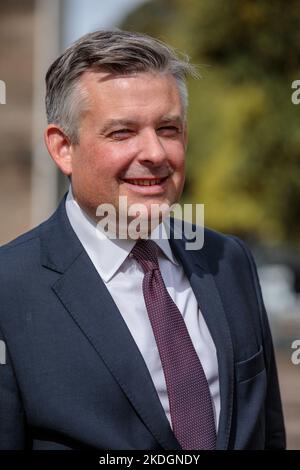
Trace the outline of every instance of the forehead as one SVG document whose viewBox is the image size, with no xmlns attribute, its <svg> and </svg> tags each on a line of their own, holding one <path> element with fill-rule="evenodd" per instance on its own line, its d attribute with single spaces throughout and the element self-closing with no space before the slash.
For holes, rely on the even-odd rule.
<svg viewBox="0 0 300 470">
<path fill-rule="evenodd" d="M 112 112 L 132 109 L 145 110 L 155 110 L 158 112 L 170 112 L 172 111 L 181 112 L 181 103 L 179 91 L 177 83 L 174 77 L 170 74 L 146 72 L 127 75 L 115 74 L 107 72 L 101 72 L 87 71 L 82 76 L 80 81 L 89 98 L 91 109 L 96 110 L 101 107 L 102 112 L 108 110 Z"/>
</svg>

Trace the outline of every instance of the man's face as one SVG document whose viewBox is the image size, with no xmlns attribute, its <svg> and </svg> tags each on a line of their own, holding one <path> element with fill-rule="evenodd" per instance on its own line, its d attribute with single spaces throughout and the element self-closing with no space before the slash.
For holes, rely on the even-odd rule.
<svg viewBox="0 0 300 470">
<path fill-rule="evenodd" d="M 180 198 L 184 186 L 186 133 L 179 92 L 175 79 L 170 75 L 143 73 L 128 76 L 120 75 L 112 75 L 106 72 L 86 72 L 81 79 L 82 84 L 88 94 L 89 108 L 82 114 L 79 133 L 79 143 L 71 147 L 71 166 L 72 186 L 75 198 L 81 207 L 95 218 L 97 206 L 103 203 L 112 203 L 118 212 L 119 196 L 127 196 L 127 204 L 140 203 L 144 204 L 149 215 L 151 204 L 172 204 Z"/>
</svg>

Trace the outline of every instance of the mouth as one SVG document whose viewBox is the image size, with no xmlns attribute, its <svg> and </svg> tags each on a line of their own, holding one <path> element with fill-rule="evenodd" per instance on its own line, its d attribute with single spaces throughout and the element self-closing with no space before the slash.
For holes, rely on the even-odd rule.
<svg viewBox="0 0 300 470">
<path fill-rule="evenodd" d="M 129 190 L 133 192 L 138 193 L 141 195 L 149 195 L 147 196 L 161 195 L 166 192 L 167 187 L 167 183 L 169 176 L 164 177 L 132 178 L 125 178 L 120 180 L 124 183 Z"/>
<path fill-rule="evenodd" d="M 151 186 L 160 185 L 168 178 L 166 177 L 161 177 L 157 178 L 129 178 L 123 179 L 124 182 L 132 185 L 141 186 Z"/>
</svg>

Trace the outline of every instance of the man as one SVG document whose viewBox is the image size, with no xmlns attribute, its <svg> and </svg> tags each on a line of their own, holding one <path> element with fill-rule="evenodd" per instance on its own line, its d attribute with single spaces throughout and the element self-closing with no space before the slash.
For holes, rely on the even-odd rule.
<svg viewBox="0 0 300 470">
<path fill-rule="evenodd" d="M 45 139 L 49 153 L 60 170 L 71 179 L 71 187 L 55 214 L 46 222 L 2 248 L 0 254 L 1 338 L 6 348 L 6 362 L 0 366 L 0 445 L 2 449 L 240 449 L 276 449 L 285 447 L 284 429 L 273 347 L 254 262 L 247 248 L 239 240 L 206 229 L 202 250 L 186 250 L 185 240 L 176 238 L 172 229 L 169 238 L 152 236 L 160 227 L 165 234 L 162 210 L 152 228 L 130 236 L 129 226 L 135 219 L 129 209 L 138 203 L 142 221 L 151 222 L 152 206 L 170 206 L 180 199 L 184 183 L 185 152 L 187 141 L 186 114 L 187 98 L 185 78 L 194 68 L 164 44 L 148 36 L 122 31 L 101 31 L 86 35 L 64 52 L 48 69 L 46 103 L 48 122 Z M 125 219 L 126 236 L 120 237 L 121 226 L 117 217 L 107 233 L 97 225 L 110 205 Z M 127 199 L 128 213 L 119 208 L 122 198 Z"/>
</svg>

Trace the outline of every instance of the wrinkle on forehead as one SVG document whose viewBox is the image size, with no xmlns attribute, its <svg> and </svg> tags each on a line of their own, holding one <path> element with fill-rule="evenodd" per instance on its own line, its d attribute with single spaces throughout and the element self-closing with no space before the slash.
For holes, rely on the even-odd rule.
<svg viewBox="0 0 300 470">
<path fill-rule="evenodd" d="M 176 79 L 170 73 L 150 72 L 141 72 L 129 74 L 119 74 L 103 71 L 86 71 L 80 78 L 81 85 L 89 90 L 97 88 L 97 84 L 105 86 L 103 88 L 104 92 L 107 86 L 122 90 L 131 90 L 132 80 L 137 81 L 138 79 L 138 87 L 141 88 L 143 83 L 147 86 L 150 82 L 154 86 L 156 84 L 165 85 L 170 92 L 175 89 L 179 95 L 179 91 Z M 170 86 L 171 84 L 176 86 L 174 87 Z M 136 87 L 133 91 L 137 91 Z"/>
<path fill-rule="evenodd" d="M 167 121 L 169 115 L 174 115 L 182 121 L 182 109 L 180 95 L 176 80 L 170 74 L 150 73 L 140 73 L 133 75 L 120 75 L 103 72 L 87 72 L 82 78 L 82 82 L 89 96 L 89 100 L 92 106 L 89 109 L 90 112 L 97 112 L 101 121 L 114 119 L 135 120 L 137 116 L 141 117 L 140 111 L 144 109 L 144 118 L 148 117 L 152 120 L 155 113 L 155 120 L 162 119 Z"/>
</svg>

